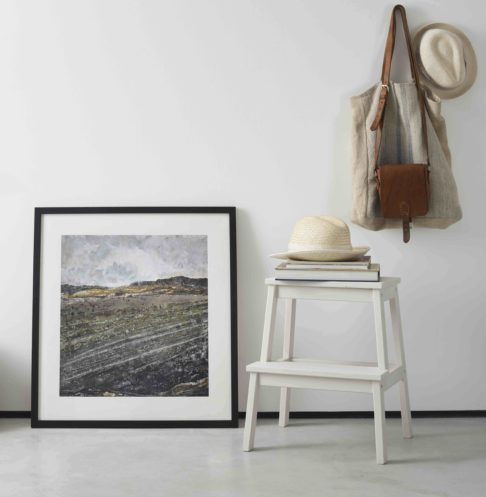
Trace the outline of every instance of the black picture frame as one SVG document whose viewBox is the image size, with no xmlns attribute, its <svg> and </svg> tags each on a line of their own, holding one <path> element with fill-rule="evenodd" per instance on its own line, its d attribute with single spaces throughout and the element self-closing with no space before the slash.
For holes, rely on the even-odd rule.
<svg viewBox="0 0 486 497">
<path fill-rule="evenodd" d="M 35 208 L 34 238 L 33 279 L 32 353 L 31 424 L 32 428 L 233 428 L 238 427 L 237 319 L 236 209 L 234 207 L 217 207 L 39 207 Z M 45 216 L 65 214 L 207 214 L 224 214 L 228 216 L 230 295 L 230 335 L 231 413 L 228 419 L 179 420 L 175 419 L 159 420 L 87 420 L 39 419 L 39 339 L 41 288 L 41 256 L 43 221 Z"/>
</svg>

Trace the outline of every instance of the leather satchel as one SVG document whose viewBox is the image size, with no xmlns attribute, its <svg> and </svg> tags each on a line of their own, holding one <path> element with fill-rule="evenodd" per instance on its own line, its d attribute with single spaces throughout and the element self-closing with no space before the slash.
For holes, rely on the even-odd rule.
<svg viewBox="0 0 486 497">
<path fill-rule="evenodd" d="M 382 214 L 384 218 L 401 219 L 403 232 L 403 240 L 406 244 L 410 239 L 410 223 L 414 217 L 427 215 L 429 207 L 429 170 L 430 172 L 424 95 L 420 85 L 420 80 L 407 21 L 405 8 L 401 5 L 397 5 L 393 8 L 385 50 L 381 82 L 381 90 L 376 115 L 370 129 L 376 131 L 375 144 L 375 174 Z M 390 74 L 396 35 L 396 19 L 398 12 L 401 16 L 406 41 L 412 74 L 417 91 L 417 103 L 420 109 L 421 116 L 422 134 L 425 149 L 427 153 L 427 163 L 405 164 L 380 164 L 380 152 L 384 125 L 392 127 L 393 123 L 387 123 L 385 117 L 386 102 L 389 96 Z"/>
</svg>

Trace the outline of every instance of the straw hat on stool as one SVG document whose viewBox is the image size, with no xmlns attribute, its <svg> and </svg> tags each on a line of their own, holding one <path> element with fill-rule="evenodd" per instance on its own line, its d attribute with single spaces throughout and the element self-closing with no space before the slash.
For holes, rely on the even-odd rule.
<svg viewBox="0 0 486 497">
<path fill-rule="evenodd" d="M 294 227 L 288 246 L 288 251 L 283 253 L 272 254 L 271 257 L 281 259 L 290 259 L 308 261 L 338 261 L 353 260 L 365 254 L 369 251 L 369 247 L 353 247 L 351 244 L 349 228 L 345 222 L 337 218 L 329 216 L 309 216 L 301 219 Z"/>
<path fill-rule="evenodd" d="M 422 83 L 441 99 L 450 99 L 458 97 L 470 89 L 476 79 L 477 71 L 477 62 L 474 50 L 469 40 L 463 32 L 453 26 L 443 23 L 435 23 L 424 26 L 416 32 L 413 42 L 415 53 L 422 79 Z"/>
</svg>

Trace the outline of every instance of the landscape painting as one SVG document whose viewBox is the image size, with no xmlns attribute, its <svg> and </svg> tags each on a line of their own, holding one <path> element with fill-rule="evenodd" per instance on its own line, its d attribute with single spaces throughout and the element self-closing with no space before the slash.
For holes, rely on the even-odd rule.
<svg viewBox="0 0 486 497">
<path fill-rule="evenodd" d="M 60 376 L 60 397 L 115 397 L 120 396 L 143 397 L 195 397 L 208 396 L 208 312 L 207 235 L 181 235 L 149 236 L 121 235 L 62 235 L 61 267 Z"/>
</svg>

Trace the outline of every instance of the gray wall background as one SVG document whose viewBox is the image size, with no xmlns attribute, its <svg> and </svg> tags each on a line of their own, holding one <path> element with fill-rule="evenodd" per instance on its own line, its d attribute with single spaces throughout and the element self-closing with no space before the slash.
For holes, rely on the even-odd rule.
<svg viewBox="0 0 486 497">
<path fill-rule="evenodd" d="M 247 382 L 244 365 L 258 358 L 265 300 L 264 277 L 271 274 L 274 264 L 267 254 L 285 249 L 293 224 L 303 215 L 332 214 L 348 220 L 350 207 L 349 116 L 348 96 L 362 92 L 378 80 L 391 3 L 379 0 L 359 1 L 276 0 L 98 1 L 9 1 L 0 3 L 0 218 L 2 238 L 0 245 L 0 410 L 30 410 L 30 385 L 33 207 L 40 206 L 163 205 L 234 205 L 238 206 L 239 334 L 240 406 L 244 410 Z M 486 283 L 484 202 L 486 178 L 484 142 L 486 106 L 483 72 L 485 61 L 484 2 L 471 0 L 408 1 L 410 27 L 432 22 L 449 22 L 466 31 L 477 51 L 479 74 L 475 86 L 463 97 L 443 104 L 465 220 L 445 231 L 413 230 L 411 244 L 402 245 L 399 232 L 369 232 L 352 225 L 353 243 L 372 245 L 372 258 L 381 263 L 383 274 L 401 276 L 402 311 L 413 409 L 486 409 L 486 333 Z M 307 302 L 298 306 L 296 354 L 370 360 L 375 356 L 371 309 L 361 304 Z M 364 395 L 302 391 L 292 398 L 292 410 L 370 410 L 372 400 Z M 277 409 L 277 392 L 262 390 L 262 409 Z M 397 394 L 387 393 L 387 408 L 398 409 Z"/>
</svg>

